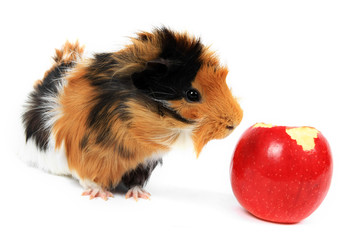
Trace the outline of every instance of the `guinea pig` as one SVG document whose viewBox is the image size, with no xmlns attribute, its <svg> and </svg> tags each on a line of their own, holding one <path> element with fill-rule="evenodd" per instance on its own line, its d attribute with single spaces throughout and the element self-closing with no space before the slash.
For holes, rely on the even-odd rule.
<svg viewBox="0 0 360 240">
<path fill-rule="evenodd" d="M 192 143 L 197 157 L 206 143 L 213 139 L 221 139 L 227 136 L 238 126 L 242 119 L 243 111 L 226 84 L 227 68 L 221 64 L 215 53 L 201 43 L 200 39 L 185 33 L 181 33 L 162 27 L 149 32 L 140 32 L 122 49 L 116 52 L 94 54 L 92 58 L 84 59 L 83 54 L 84 48 L 77 43 L 66 43 L 60 50 L 56 49 L 53 66 L 46 72 L 42 80 L 36 82 L 27 102 L 22 118 L 25 131 L 26 145 L 37 152 L 37 157 L 32 157 L 31 164 L 51 173 L 72 176 L 79 181 L 84 189 L 83 195 L 89 195 L 91 199 L 99 196 L 105 200 L 113 196 L 110 191 L 121 183 L 127 187 L 126 197 L 149 199 L 150 194 L 143 189 L 155 166 L 162 162 L 162 157 L 176 146 L 180 139 L 186 139 Z"/>
</svg>

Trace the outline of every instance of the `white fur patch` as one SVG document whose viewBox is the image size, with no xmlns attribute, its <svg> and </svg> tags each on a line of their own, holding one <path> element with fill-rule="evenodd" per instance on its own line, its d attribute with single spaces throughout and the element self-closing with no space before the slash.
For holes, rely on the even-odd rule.
<svg viewBox="0 0 360 240">
<path fill-rule="evenodd" d="M 171 149 L 183 150 L 188 149 L 193 149 L 193 142 L 192 138 L 194 127 L 192 127 L 188 128 L 179 130 L 178 136 L 175 142 L 171 145 Z"/>
<path fill-rule="evenodd" d="M 174 130 L 174 132 L 170 135 L 168 136 L 171 136 L 171 139 L 167 141 L 160 141 L 161 143 L 166 145 L 170 147 L 170 151 L 182 151 L 191 149 L 194 150 L 194 147 L 192 138 L 194 127 L 190 127 L 190 128 Z M 163 151 L 164 152 L 156 152 L 150 156 L 146 158 L 146 162 L 151 163 L 152 161 L 156 161 L 160 159 L 165 155 L 168 153 Z M 174 143 L 174 138 L 176 138 L 175 142 Z"/>
<path fill-rule="evenodd" d="M 45 151 L 40 151 L 33 139 L 29 139 L 24 148 L 21 154 L 21 158 L 27 163 L 38 168 L 50 173 L 60 175 L 69 175 L 70 173 L 64 147 L 63 144 L 60 149 L 55 149 L 55 140 L 52 135 L 48 144 L 48 149 Z"/>
</svg>

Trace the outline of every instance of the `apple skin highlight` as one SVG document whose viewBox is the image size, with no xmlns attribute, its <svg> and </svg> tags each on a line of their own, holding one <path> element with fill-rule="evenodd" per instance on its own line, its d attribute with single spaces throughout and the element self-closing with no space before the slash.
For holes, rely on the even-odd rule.
<svg viewBox="0 0 360 240">
<path fill-rule="evenodd" d="M 306 218 L 316 210 L 325 198 L 330 186 L 333 168 L 332 157 L 329 144 L 321 132 L 311 127 L 297 127 L 275 126 L 268 124 L 258 123 L 247 129 L 241 137 L 236 147 L 230 169 L 232 189 L 239 203 L 249 212 L 260 219 L 280 223 L 296 223 Z"/>
</svg>

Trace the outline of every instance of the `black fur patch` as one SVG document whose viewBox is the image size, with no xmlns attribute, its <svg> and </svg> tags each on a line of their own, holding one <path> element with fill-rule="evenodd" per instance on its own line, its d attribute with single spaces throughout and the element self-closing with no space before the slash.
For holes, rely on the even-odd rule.
<svg viewBox="0 0 360 240">
<path fill-rule="evenodd" d="M 131 114 L 129 108 L 126 104 L 127 101 L 136 97 L 136 94 L 131 92 L 124 92 L 120 91 L 116 88 L 112 89 L 109 89 L 105 91 L 105 90 L 93 99 L 92 101 L 96 102 L 95 106 L 91 110 L 88 118 L 88 122 L 89 126 L 93 126 L 106 124 L 110 124 L 110 120 L 115 117 L 120 119 L 125 122 L 131 119 Z M 115 106 L 115 109 L 111 109 L 111 108 Z"/>
<path fill-rule="evenodd" d="M 180 38 L 176 38 L 173 32 L 165 28 L 157 29 L 157 33 L 161 38 L 161 46 L 162 50 L 158 58 L 151 61 L 147 62 L 145 67 L 141 72 L 137 72 L 132 75 L 132 79 L 135 87 L 151 97 L 158 100 L 178 100 L 183 98 L 185 93 L 191 86 L 192 81 L 194 81 L 196 75 L 202 63 L 200 59 L 200 56 L 203 50 L 203 46 L 200 42 L 200 39 L 194 39 L 193 42 L 189 43 L 189 39 L 185 37 Z"/>
<path fill-rule="evenodd" d="M 103 84 L 107 84 L 111 83 L 112 78 L 113 74 L 112 75 L 112 70 L 117 63 L 115 59 L 113 58 L 113 54 L 111 53 L 102 53 L 94 55 L 94 58 L 92 62 L 88 68 L 87 74 L 84 76 L 90 80 L 91 80 L 91 84 L 94 86 L 102 86 Z M 106 79 L 104 79 L 104 76 L 106 76 Z"/>
<path fill-rule="evenodd" d="M 84 150 L 86 147 L 89 141 L 89 136 L 90 135 L 86 134 L 85 135 L 82 139 L 80 143 L 80 149 Z"/>
<path fill-rule="evenodd" d="M 187 119 L 181 116 L 181 115 L 171 108 L 167 107 L 164 106 L 159 104 L 158 107 L 158 114 L 163 117 L 166 115 L 170 116 L 175 119 L 181 122 L 189 124 L 191 124 L 195 122 L 192 120 Z"/>
<path fill-rule="evenodd" d="M 134 155 L 136 155 L 132 152 L 127 148 L 126 148 L 124 143 L 122 142 L 121 142 L 115 145 L 115 151 L 122 159 L 126 159 L 128 160 L 134 158 Z"/>
<path fill-rule="evenodd" d="M 158 159 L 160 160 L 150 162 L 145 164 L 139 164 L 136 169 L 130 171 L 125 174 L 122 178 L 121 182 L 128 188 L 134 187 L 135 186 L 139 186 L 143 187 L 149 179 L 151 175 L 152 172 L 159 163 L 162 164 L 162 159 Z"/>
<path fill-rule="evenodd" d="M 58 87 L 61 83 L 61 79 L 64 74 L 69 68 L 73 67 L 73 63 L 62 63 L 62 64 L 53 69 L 43 80 L 42 83 L 38 84 L 30 95 L 27 103 L 28 105 L 26 110 L 22 117 L 23 123 L 25 127 L 26 141 L 33 137 L 37 146 L 40 150 L 44 151 L 47 149 L 50 135 L 50 128 L 46 126 L 46 122 L 50 120 L 48 113 L 54 110 L 53 109 L 51 103 L 47 102 L 46 97 L 56 97 L 58 94 Z"/>
<path fill-rule="evenodd" d="M 107 143 L 114 140 L 111 135 L 111 131 L 110 128 L 104 128 L 106 129 L 101 129 L 102 131 L 97 135 L 96 139 L 95 144 L 99 144 L 106 145 L 106 143 Z"/>
</svg>

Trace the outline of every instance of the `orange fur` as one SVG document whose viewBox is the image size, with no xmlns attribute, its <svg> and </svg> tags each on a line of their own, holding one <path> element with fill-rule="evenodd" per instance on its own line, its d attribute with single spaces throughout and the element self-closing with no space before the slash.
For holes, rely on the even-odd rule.
<svg viewBox="0 0 360 240">
<path fill-rule="evenodd" d="M 78 41 L 77 41 L 73 44 L 68 41 L 66 41 L 62 49 L 55 49 L 56 53 L 55 57 L 53 58 L 55 62 L 59 64 L 62 63 L 70 63 L 79 59 L 83 54 L 84 50 L 84 46 L 80 46 Z"/>
</svg>

